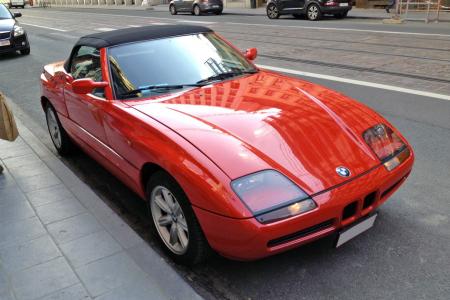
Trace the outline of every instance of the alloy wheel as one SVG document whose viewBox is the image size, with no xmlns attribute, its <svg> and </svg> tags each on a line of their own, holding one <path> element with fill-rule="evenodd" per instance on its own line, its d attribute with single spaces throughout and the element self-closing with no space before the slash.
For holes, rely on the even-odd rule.
<svg viewBox="0 0 450 300">
<path fill-rule="evenodd" d="M 308 19 L 312 20 L 316 20 L 320 14 L 319 9 L 317 6 L 318 5 L 311 5 L 308 9 Z"/>
<path fill-rule="evenodd" d="M 61 149 L 62 145 L 62 140 L 61 133 L 57 119 L 53 110 L 49 107 L 48 109 L 47 107 L 47 124 L 50 135 L 53 142 L 57 149 Z"/>
<path fill-rule="evenodd" d="M 187 251 L 189 243 L 189 231 L 186 219 L 183 211 L 179 203 L 173 193 L 165 187 L 161 186 L 157 186 L 152 190 L 150 201 L 152 217 L 158 233 L 166 246 L 167 246 L 169 250 L 178 255 L 182 255 Z"/>
<path fill-rule="evenodd" d="M 197 4 L 195 7 L 194 5 L 194 13 L 197 17 L 198 16 L 201 14 L 200 8 Z"/>
<path fill-rule="evenodd" d="M 171 5 L 170 7 L 170 11 L 172 15 L 176 15 L 177 13 L 175 6 L 176 5 Z"/>
<path fill-rule="evenodd" d="M 271 5 L 267 7 L 267 16 L 271 19 L 275 19 L 279 17 L 279 13 L 278 9 L 276 5 Z"/>
</svg>

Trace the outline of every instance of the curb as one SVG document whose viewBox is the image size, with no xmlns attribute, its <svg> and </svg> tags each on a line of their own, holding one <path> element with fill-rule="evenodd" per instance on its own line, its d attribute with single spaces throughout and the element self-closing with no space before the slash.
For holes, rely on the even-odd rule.
<svg viewBox="0 0 450 300">
<path fill-rule="evenodd" d="M 7 100 L 14 112 L 18 112 L 15 117 L 21 139 L 26 144 L 63 184 L 81 204 L 86 209 L 86 213 L 91 214 L 103 228 L 107 232 L 115 239 L 122 248 L 123 255 L 128 257 L 130 261 L 133 261 L 146 276 L 142 280 L 146 280 L 148 287 L 153 293 L 143 296 L 152 299 L 203 299 L 173 268 L 167 261 L 162 257 L 108 206 L 90 187 L 81 180 L 50 150 L 41 141 L 34 133 L 30 131 L 21 119 L 26 116 L 20 108 L 13 102 L 7 98 Z M 105 296 L 113 296 L 114 299 L 120 299 L 121 296 L 115 297 L 108 292 Z M 111 274 L 103 274 L 106 276 Z"/>
</svg>

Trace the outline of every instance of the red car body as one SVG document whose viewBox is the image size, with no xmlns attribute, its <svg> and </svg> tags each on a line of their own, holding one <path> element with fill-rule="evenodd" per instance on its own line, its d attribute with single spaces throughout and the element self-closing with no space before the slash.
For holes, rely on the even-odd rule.
<svg viewBox="0 0 450 300">
<path fill-rule="evenodd" d="M 63 126 L 73 141 L 144 199 L 145 185 L 153 171 L 163 169 L 173 176 L 187 195 L 207 240 L 212 248 L 223 256 L 240 260 L 253 260 L 290 249 L 332 233 L 370 214 L 389 198 L 407 178 L 413 166 L 414 156 L 410 146 L 397 130 L 382 117 L 365 106 L 339 93 L 309 82 L 264 70 L 257 73 L 185 91 L 136 100 L 115 100 L 110 86 L 105 87 L 105 100 L 90 94 L 75 94 L 62 63 L 46 65 L 41 78 L 43 107 L 49 102 L 54 107 Z M 304 214 L 267 224 L 260 223 L 230 187 L 231 180 L 266 169 L 278 170 L 314 199 L 318 207 Z M 411 153 L 406 160 L 392 171 L 386 169 L 362 137 L 365 130 L 379 123 L 387 124 L 407 145 Z M 103 79 L 111 83 L 105 48 L 100 49 Z M 337 166 L 346 166 L 353 174 L 348 178 L 340 177 L 335 170 Z M 355 203 L 355 212 L 343 219 L 343 210 L 351 203 Z"/>
</svg>

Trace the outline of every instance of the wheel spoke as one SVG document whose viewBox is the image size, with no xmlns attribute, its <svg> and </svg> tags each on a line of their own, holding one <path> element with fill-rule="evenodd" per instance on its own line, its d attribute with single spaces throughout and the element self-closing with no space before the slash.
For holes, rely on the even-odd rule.
<svg viewBox="0 0 450 300">
<path fill-rule="evenodd" d="M 180 205 L 176 202 L 175 201 L 173 208 L 172 206 L 172 211 L 175 216 L 179 216 L 181 213 L 182 212 L 181 209 Z"/>
<path fill-rule="evenodd" d="M 156 195 L 154 199 L 158 207 L 163 211 L 170 214 L 171 212 L 171 210 L 166 202 L 161 195 Z"/>
<path fill-rule="evenodd" d="M 183 216 L 179 216 L 181 217 L 178 217 L 178 226 L 182 228 L 184 231 L 188 232 L 188 228 L 185 218 Z"/>
<path fill-rule="evenodd" d="M 164 215 L 159 218 L 158 222 L 160 226 L 167 226 L 173 223 L 172 218 L 170 215 Z"/>
<path fill-rule="evenodd" d="M 172 223 L 171 227 L 170 228 L 170 235 L 169 242 L 171 245 L 175 245 L 178 242 L 177 225 L 176 223 Z"/>
<path fill-rule="evenodd" d="M 188 242 L 188 237 L 187 239 L 186 232 L 179 226 L 177 226 L 177 233 L 178 239 L 183 249 L 187 246 Z"/>
<path fill-rule="evenodd" d="M 162 191 L 162 196 L 167 204 L 171 212 L 172 210 L 173 212 L 174 202 L 174 201 L 170 193 L 167 189 L 163 188 Z"/>
</svg>

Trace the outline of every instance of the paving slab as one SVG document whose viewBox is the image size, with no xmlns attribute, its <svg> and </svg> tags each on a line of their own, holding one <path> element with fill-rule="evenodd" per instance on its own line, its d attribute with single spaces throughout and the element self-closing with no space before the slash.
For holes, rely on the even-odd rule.
<svg viewBox="0 0 450 300">
<path fill-rule="evenodd" d="M 135 247 L 146 244 L 140 236 L 107 205 L 83 182 L 77 177 L 18 120 L 21 137 L 14 143 L 0 141 L 0 163 L 6 168 L 0 176 L 0 300 L 19 300 L 52 299 L 71 300 L 92 299 L 98 297 L 102 299 L 191 299 L 184 296 L 191 295 L 199 298 L 193 289 L 158 255 L 149 247 Z M 166 278 L 170 278 L 177 288 L 172 288 L 161 281 L 161 269 Z M 145 268 L 141 267 L 140 258 L 146 263 Z M 149 267 L 152 259 L 156 267 Z"/>
<path fill-rule="evenodd" d="M 27 300 L 36 299 L 75 284 L 79 282 L 79 281 L 74 272 L 62 256 L 51 261 L 26 269 L 12 275 L 11 280 L 12 285 L 17 298 L 20 300 Z"/>
</svg>

